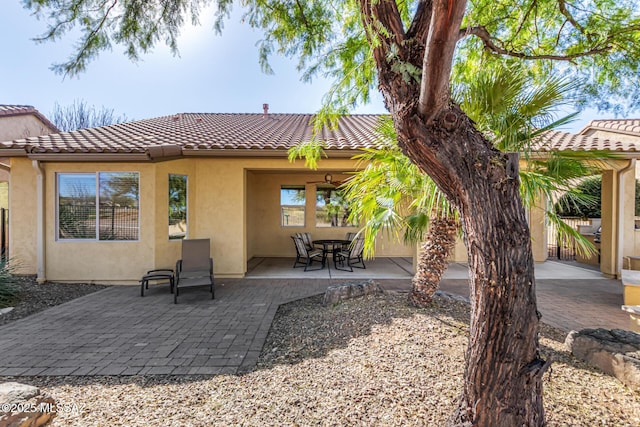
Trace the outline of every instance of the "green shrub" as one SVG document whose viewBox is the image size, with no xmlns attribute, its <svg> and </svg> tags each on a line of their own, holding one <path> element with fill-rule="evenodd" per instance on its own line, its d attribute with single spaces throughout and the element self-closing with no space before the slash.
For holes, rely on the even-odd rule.
<svg viewBox="0 0 640 427">
<path fill-rule="evenodd" d="M 6 259 L 0 259 L 0 308 L 2 308 L 10 306 L 17 301 L 19 290 L 17 279 L 8 263 Z"/>
<path fill-rule="evenodd" d="M 579 183 L 573 191 L 565 194 L 556 202 L 555 209 L 558 215 L 562 217 L 601 218 L 601 188 L 602 180 L 600 175 L 588 178 Z"/>
</svg>

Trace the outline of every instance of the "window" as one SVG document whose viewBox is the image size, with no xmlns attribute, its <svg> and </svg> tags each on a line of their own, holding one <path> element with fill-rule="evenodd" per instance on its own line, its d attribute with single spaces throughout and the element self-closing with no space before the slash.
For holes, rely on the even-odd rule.
<svg viewBox="0 0 640 427">
<path fill-rule="evenodd" d="M 58 239 L 117 240 L 137 240 L 139 236 L 139 174 L 134 172 L 100 172 L 98 173 L 66 173 L 58 174 L 58 193 L 57 202 L 58 224 Z"/>
<path fill-rule="evenodd" d="M 281 226 L 305 226 L 305 205 L 306 201 L 305 194 L 305 190 L 304 186 L 281 186 Z"/>
<path fill-rule="evenodd" d="M 353 225 L 347 220 L 350 212 L 348 203 L 345 200 L 341 191 L 332 186 L 329 185 L 325 186 L 318 186 L 316 193 L 316 227 L 348 227 Z"/>
<path fill-rule="evenodd" d="M 187 234 L 187 176 L 170 174 L 169 177 L 169 188 L 168 192 L 169 202 L 169 216 L 168 220 L 169 228 L 169 239 L 184 239 Z"/>
</svg>

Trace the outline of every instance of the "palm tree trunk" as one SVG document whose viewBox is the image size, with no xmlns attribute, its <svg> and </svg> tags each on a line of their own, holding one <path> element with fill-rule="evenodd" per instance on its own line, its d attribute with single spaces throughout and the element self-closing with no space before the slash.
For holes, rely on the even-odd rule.
<svg viewBox="0 0 640 427">
<path fill-rule="evenodd" d="M 455 246 L 458 227 L 457 221 L 453 218 L 431 218 L 427 237 L 421 249 L 418 260 L 416 273 L 412 281 L 412 289 L 409 295 L 409 304 L 418 307 L 425 307 L 431 303 L 433 296 L 438 287 L 443 274 L 448 265 L 448 261 Z"/>
</svg>

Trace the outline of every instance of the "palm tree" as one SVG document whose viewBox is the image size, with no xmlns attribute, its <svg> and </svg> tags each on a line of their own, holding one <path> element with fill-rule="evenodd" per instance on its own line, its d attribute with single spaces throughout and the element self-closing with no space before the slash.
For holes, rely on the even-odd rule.
<svg viewBox="0 0 640 427">
<path fill-rule="evenodd" d="M 375 236 L 382 230 L 398 234 L 403 229 L 403 241 L 416 243 L 423 241 L 409 299 L 412 305 L 424 306 L 429 303 L 446 269 L 460 229 L 457 216 L 430 178 L 423 173 L 405 157 L 395 143 L 395 134 L 391 121 L 387 120 L 380 124 L 379 133 L 386 148 L 367 150 L 356 158 L 367 165 L 344 185 L 345 194 L 351 203 L 352 221 L 361 221 L 365 240 L 365 255 L 372 256 Z M 457 87 L 456 94 L 462 108 L 476 123 L 477 128 L 489 135 L 496 146 L 503 151 L 516 151 L 528 158 L 534 144 L 544 144 L 544 131 L 568 122 L 574 115 L 555 121 L 552 114 L 563 101 L 567 92 L 573 90 L 573 84 L 551 76 L 539 85 L 531 86 L 525 73 L 510 67 L 502 67 L 480 74 L 471 85 Z M 525 170 L 520 171 L 521 191 L 525 205 L 532 206 L 542 195 L 551 200 L 558 192 L 572 191 L 570 179 L 594 173 L 594 169 L 583 161 L 584 154 L 554 152 L 545 160 L 530 159 Z M 552 207 L 548 212 L 549 220 L 557 223 L 563 239 L 573 238 L 578 244 L 578 249 L 586 253 L 594 248 L 572 228 L 563 223 Z"/>
</svg>

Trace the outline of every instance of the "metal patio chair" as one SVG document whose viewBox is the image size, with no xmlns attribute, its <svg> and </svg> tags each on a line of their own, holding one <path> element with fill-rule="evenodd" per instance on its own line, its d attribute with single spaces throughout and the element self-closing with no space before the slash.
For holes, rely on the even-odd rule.
<svg viewBox="0 0 640 427">
<path fill-rule="evenodd" d="M 297 253 L 293 268 L 298 268 L 300 263 L 305 267 L 303 271 L 311 271 L 323 269 L 325 267 L 326 259 L 326 255 L 324 251 L 320 249 L 308 249 L 301 237 L 297 236 L 291 236 L 294 242 L 296 249 L 296 253 Z M 315 259 L 321 261 L 321 265 L 319 268 L 309 269 Z"/>
<path fill-rule="evenodd" d="M 302 239 L 304 244 L 308 250 L 310 250 L 317 249 L 313 243 L 310 232 L 301 232 L 295 234 L 296 236 Z"/>
<path fill-rule="evenodd" d="M 353 271 L 353 267 L 366 269 L 363 257 L 364 241 L 364 237 L 356 237 L 347 250 L 342 250 L 335 255 L 336 259 L 336 263 L 335 268 L 344 271 Z M 344 266 L 346 260 L 346 269 Z"/>
</svg>

